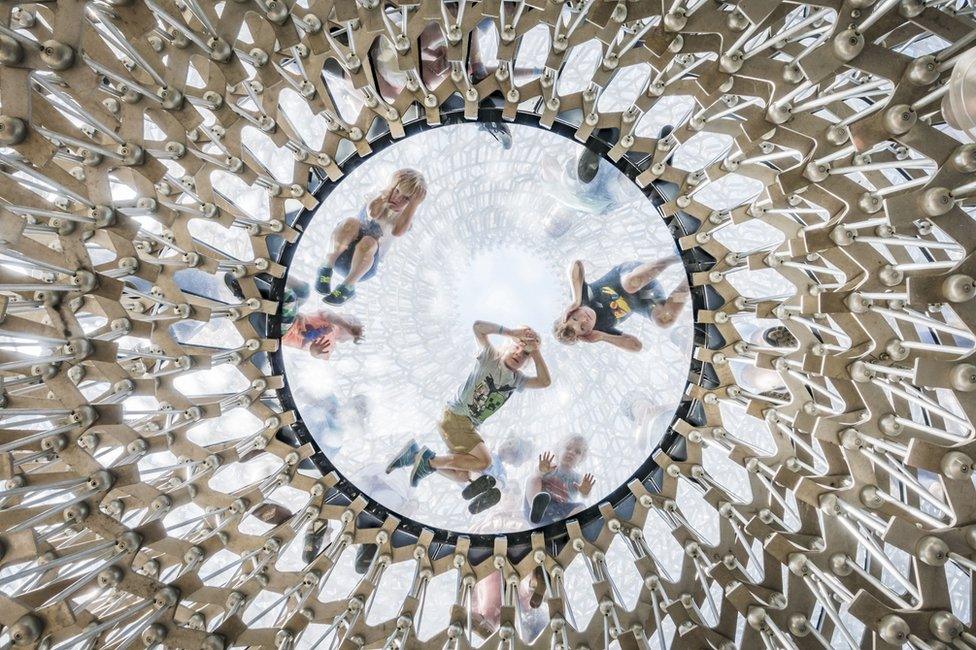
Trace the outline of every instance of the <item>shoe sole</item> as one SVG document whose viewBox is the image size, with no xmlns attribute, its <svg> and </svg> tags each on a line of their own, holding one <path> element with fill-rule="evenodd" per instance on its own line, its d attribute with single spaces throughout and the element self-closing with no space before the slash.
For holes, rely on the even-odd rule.
<svg viewBox="0 0 976 650">
<path fill-rule="evenodd" d="M 350 294 L 344 297 L 334 297 L 330 294 L 324 297 L 323 300 L 325 303 L 333 305 L 341 305 L 353 298 L 355 294 Z"/>
<path fill-rule="evenodd" d="M 468 484 L 462 491 L 462 496 L 466 501 L 476 497 L 486 491 L 494 487 L 495 487 L 496 482 L 495 478 L 489 475 L 482 475 L 477 479 Z"/>
<path fill-rule="evenodd" d="M 468 509 L 471 514 L 477 514 L 485 511 L 498 504 L 501 499 L 501 492 L 496 488 L 492 488 L 480 494 L 469 504 Z"/>
<path fill-rule="evenodd" d="M 551 501 L 551 495 L 543 492 L 536 495 L 533 500 L 530 515 L 530 522 L 537 525 L 543 517 Z"/>
</svg>

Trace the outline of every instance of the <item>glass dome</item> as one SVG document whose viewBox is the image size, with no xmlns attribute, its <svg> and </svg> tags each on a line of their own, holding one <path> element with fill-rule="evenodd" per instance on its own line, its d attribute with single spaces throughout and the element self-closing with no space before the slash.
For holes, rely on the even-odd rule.
<svg viewBox="0 0 976 650">
<path fill-rule="evenodd" d="M 740 648 L 976 647 L 973 589 L 976 566 L 974 239 L 976 149 L 963 117 L 976 26 L 972 0 L 855 0 L 843 3 L 409 0 L 92 1 L 7 3 L 0 17 L 0 479 L 0 646 L 45 650 L 163 648 L 312 650 Z M 481 338 L 506 346 L 509 332 L 522 343 L 489 368 L 494 386 L 508 386 L 523 355 L 544 354 L 550 378 L 530 359 L 509 401 L 483 393 L 477 375 L 461 404 L 499 412 L 478 421 L 444 408 L 468 376 Z M 487 462 L 530 439 L 531 459 L 509 471 L 505 495 L 469 463 L 457 483 L 444 478 L 447 422 L 451 441 L 484 435 Z M 665 304 L 686 276 L 692 297 L 667 329 L 651 323 L 660 306 L 636 267 L 601 285 L 600 277 L 621 260 L 616 245 L 649 266 L 680 251 L 681 263 L 657 269 Z M 580 433 L 568 460 L 594 476 L 583 500 L 582 480 L 533 482 L 532 463 L 559 442 Z M 613 305 L 627 284 L 651 315 L 620 322 Z M 571 299 L 568 263 L 578 258 L 579 305 L 556 330 L 552 323 Z M 510 423 L 530 410 L 545 411 L 544 430 L 527 432 Z M 482 508 L 466 527 L 469 481 Z M 335 253 L 335 264 L 320 295 L 321 259 Z M 326 324 L 307 320 L 320 307 L 339 314 Z M 681 348 L 691 309 L 695 322 L 692 348 Z M 332 252 L 331 229 L 346 249 Z"/>
<path fill-rule="evenodd" d="M 337 470 L 370 497 L 396 513 L 426 524 L 462 532 L 514 531 L 553 521 L 595 502 L 628 480 L 662 439 L 685 389 L 692 341 L 691 302 L 673 238 L 652 201 L 615 166 L 571 140 L 534 126 L 486 124 L 454 124 L 419 133 L 386 147 L 355 168 L 316 210 L 291 258 L 287 285 L 309 296 L 299 299 L 299 318 L 354 321 L 364 329 L 361 343 L 337 343 L 326 360 L 311 345 L 283 347 L 287 383 L 306 429 Z M 476 427 L 490 454 L 491 467 L 469 473 L 472 480 L 485 471 L 498 482 L 502 502 L 473 515 L 461 493 L 465 480 L 445 473 L 410 487 L 411 466 L 387 474 L 387 465 L 409 440 L 443 455 L 449 451 L 438 425 L 484 348 L 472 328 L 478 320 L 512 329 L 526 326 L 538 333 L 550 384 L 538 390 L 521 390 Z M 427 188 L 407 230 L 381 253 L 375 276 L 356 284 L 355 296 L 338 307 L 314 290 L 319 271 L 335 246 L 341 226 L 389 189 L 390 179 L 402 168 L 420 171 Z M 638 298 L 632 306 L 636 316 L 620 327 L 643 345 L 637 353 L 604 342 L 567 345 L 554 339 L 553 324 L 571 303 L 570 266 L 579 259 L 591 284 L 618 266 L 650 265 L 656 304 L 675 296 L 673 318 L 662 327 Z M 572 509 L 556 504 L 535 523 L 529 519 L 530 484 L 545 453 L 578 483 L 588 473 L 595 482 L 588 495 L 576 495 Z M 565 446 L 583 445 L 582 458 L 565 467 L 558 461 Z M 488 345 L 502 355 L 514 339 L 491 332 Z M 506 386 L 481 383 L 485 402 Z M 541 372 L 531 360 L 521 371 L 530 379 Z M 650 191 L 659 204 L 665 199 Z"/>
</svg>

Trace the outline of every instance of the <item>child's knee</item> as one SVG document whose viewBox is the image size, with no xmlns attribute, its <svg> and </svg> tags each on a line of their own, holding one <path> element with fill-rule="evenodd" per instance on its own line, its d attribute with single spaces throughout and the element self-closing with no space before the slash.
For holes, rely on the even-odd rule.
<svg viewBox="0 0 976 650">
<path fill-rule="evenodd" d="M 664 307 L 656 307 L 652 312 L 651 316 L 656 325 L 663 328 L 669 327 L 673 322 L 674 316 L 670 308 Z"/>
<path fill-rule="evenodd" d="M 364 236 L 356 246 L 356 250 L 365 254 L 374 254 L 378 247 L 378 242 L 374 237 L 368 236 Z"/>
<path fill-rule="evenodd" d="M 347 218 L 338 225 L 336 229 L 337 234 L 344 237 L 353 237 L 358 233 L 360 225 L 358 221 L 354 218 Z"/>
</svg>

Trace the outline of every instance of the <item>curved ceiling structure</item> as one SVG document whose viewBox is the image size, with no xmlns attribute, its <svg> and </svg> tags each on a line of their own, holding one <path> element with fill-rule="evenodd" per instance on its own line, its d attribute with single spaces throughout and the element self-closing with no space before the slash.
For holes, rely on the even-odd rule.
<svg viewBox="0 0 976 650">
<path fill-rule="evenodd" d="M 378 151 L 347 175 L 313 212 L 288 263 L 288 285 L 313 286 L 338 225 L 371 201 L 397 169 L 410 168 L 423 172 L 429 192 L 413 217 L 412 227 L 382 257 L 376 279 L 358 284 L 356 299 L 338 309 L 311 298 L 302 302 L 302 314 L 338 313 L 362 322 L 365 337 L 359 346 L 338 345 L 327 363 L 301 348 L 282 346 L 284 377 L 304 429 L 326 457 L 327 462 L 366 494 L 402 516 L 456 532 L 505 532 L 534 527 L 521 513 L 520 488 L 533 472 L 538 454 L 555 452 L 568 434 L 584 434 L 589 449 L 581 468 L 596 478 L 590 504 L 627 482 L 662 439 L 685 389 L 693 334 L 691 303 L 685 304 L 672 327 L 659 328 L 647 320 L 635 332 L 645 346 L 641 354 L 619 353 L 601 345 L 559 345 L 551 336 L 552 323 L 569 300 L 566 272 L 573 259 L 584 259 L 594 279 L 624 259 L 675 259 L 677 245 L 654 205 L 626 175 L 604 161 L 590 185 L 575 177 L 583 146 L 548 130 L 517 124 L 506 125 L 513 141 L 505 149 L 482 124 L 454 124 L 412 135 Z M 386 462 L 411 438 L 440 449 L 436 426 L 446 401 L 456 390 L 478 350 L 471 326 L 477 319 L 514 327 L 524 323 L 541 334 L 542 354 L 552 376 L 550 387 L 512 398 L 481 432 L 495 458 L 503 448 L 506 504 L 472 517 L 463 498 L 444 481 L 426 481 L 411 490 L 405 471 L 386 475 Z M 671 264 L 657 277 L 664 292 L 687 283 L 680 264 Z M 505 347 L 500 336 L 493 344 Z"/>
<path fill-rule="evenodd" d="M 815 4 L 766 0 L 387 2 L 375 0 L 61 0 L 4 4 L 0 17 L 0 472 L 0 645 L 42 648 L 623 648 L 975 648 L 976 492 L 973 225 L 976 147 L 964 131 L 972 123 L 955 63 L 968 64 L 976 26 L 966 1 L 856 0 Z M 681 401 L 650 457 L 627 458 L 624 484 L 602 486 L 585 509 L 544 526 L 468 531 L 456 521 L 407 516 L 330 457 L 295 397 L 315 376 L 296 378 L 281 347 L 291 271 L 299 275 L 303 237 L 313 237 L 319 205 L 362 206 L 354 177 L 386 153 L 484 124 L 480 146 L 454 137 L 426 156 L 456 196 L 429 197 L 446 205 L 479 205 L 464 167 L 489 147 L 505 146 L 503 128 L 528 138 L 574 137 L 653 202 L 676 243 L 691 292 L 695 344 L 680 369 Z M 493 163 L 482 181 L 503 194 L 524 191 L 564 154 L 540 146 L 528 171 Z M 390 285 L 411 292 L 428 279 L 390 257 Z M 647 378 L 622 410 L 640 421 Z M 564 205 L 571 221 L 594 204 L 574 198 Z M 578 354 L 628 355 L 603 343 Z M 589 262 L 610 264 L 612 257 L 594 245 Z M 565 224 L 554 218 L 541 229 L 562 236 Z M 533 280 L 550 272 L 524 262 Z"/>
</svg>

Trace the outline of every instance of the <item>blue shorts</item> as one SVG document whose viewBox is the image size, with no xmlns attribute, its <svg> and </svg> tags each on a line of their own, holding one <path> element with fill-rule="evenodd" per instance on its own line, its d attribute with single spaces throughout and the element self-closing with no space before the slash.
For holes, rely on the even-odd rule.
<svg viewBox="0 0 976 650">
<path fill-rule="evenodd" d="M 351 268 L 352 259 L 356 247 L 361 240 L 368 235 L 378 240 L 382 234 L 379 224 L 375 221 L 371 220 L 368 222 L 360 225 L 359 233 L 344 251 L 340 255 L 336 260 L 334 268 L 344 275 L 348 275 Z M 376 274 L 381 255 L 377 249 L 370 267 L 359 280 L 367 280 Z"/>
</svg>

